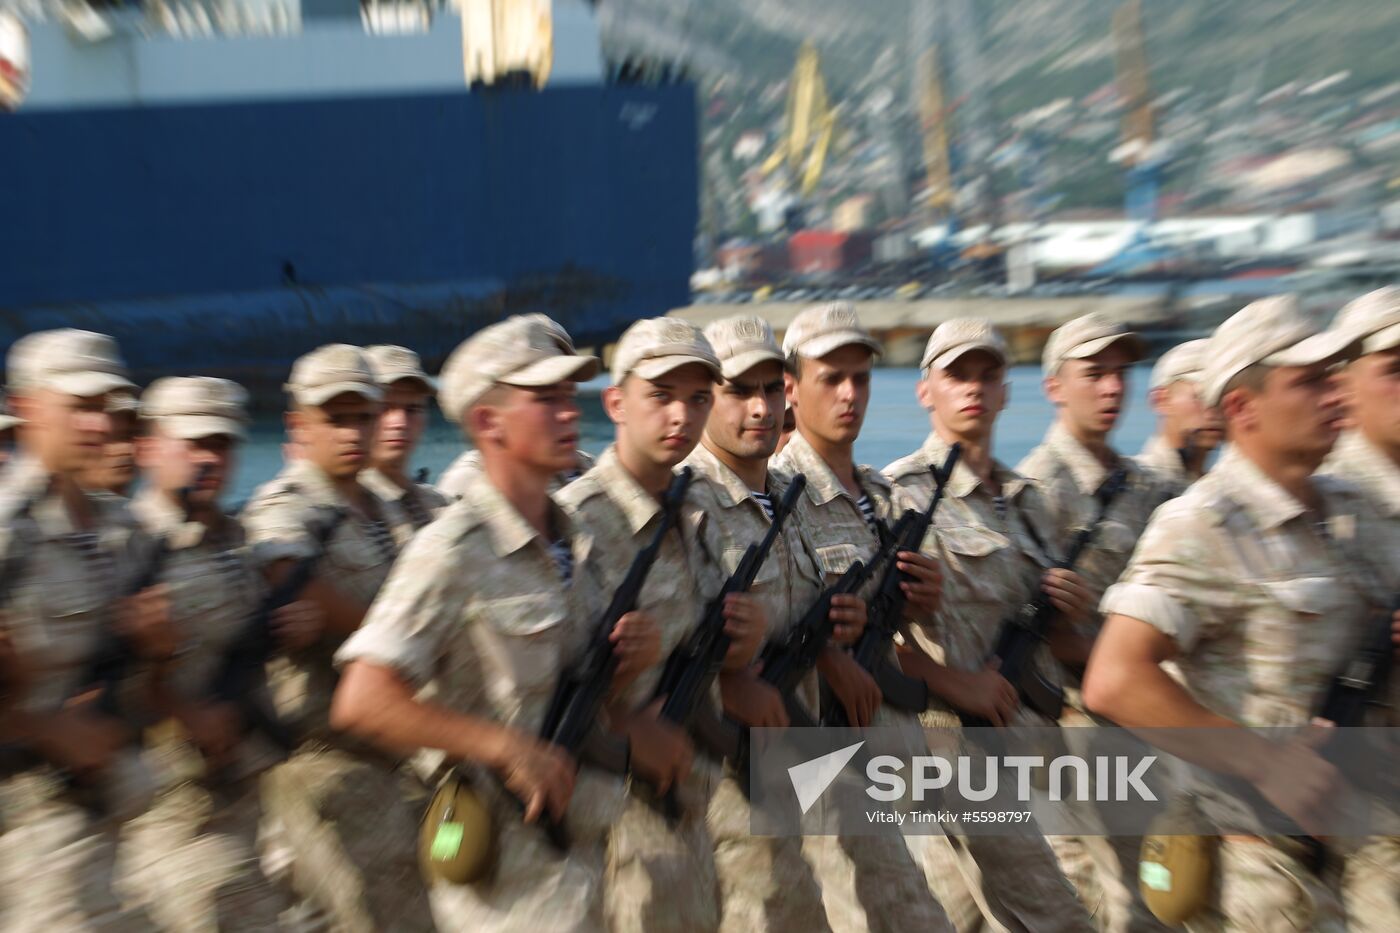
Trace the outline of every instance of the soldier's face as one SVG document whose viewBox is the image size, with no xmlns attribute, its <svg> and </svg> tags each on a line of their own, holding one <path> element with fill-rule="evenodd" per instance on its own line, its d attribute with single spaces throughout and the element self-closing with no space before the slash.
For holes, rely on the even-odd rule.
<svg viewBox="0 0 1400 933">
<path fill-rule="evenodd" d="M 1259 440 L 1268 450 L 1320 462 L 1335 444 L 1344 422 L 1343 394 L 1337 379 L 1325 363 L 1302 367 L 1277 367 L 1266 374 L 1263 391 L 1252 394 L 1248 426 L 1253 428 Z"/>
<path fill-rule="evenodd" d="M 428 389 L 417 380 L 403 379 L 387 387 L 383 410 L 379 419 L 372 457 L 374 465 L 398 470 L 408 461 L 421 438 L 427 424 L 428 402 Z"/>
<path fill-rule="evenodd" d="M 1092 357 L 1065 361 L 1055 376 L 1046 377 L 1044 385 L 1047 397 L 1060 409 L 1060 416 L 1076 436 L 1105 436 L 1112 431 L 1125 407 L 1131 354 L 1123 346 L 1114 344 Z"/>
<path fill-rule="evenodd" d="M 301 458 L 314 464 L 332 478 L 351 478 L 366 466 L 380 410 L 380 403 L 353 393 L 345 393 L 331 399 L 320 407 L 304 406 L 290 413 L 289 420 L 293 442 L 297 445 Z"/>
<path fill-rule="evenodd" d="M 705 434 L 711 443 L 735 457 L 743 460 L 766 459 L 773 455 L 778 444 L 780 425 L 784 412 L 784 382 L 782 365 L 774 360 L 753 367 L 732 380 L 727 380 L 717 390 L 714 404 L 706 423 Z"/>
<path fill-rule="evenodd" d="M 494 442 L 518 464 L 530 467 L 545 475 L 551 475 L 572 470 L 576 467 L 579 436 L 578 423 L 581 413 L 577 401 L 576 382 L 566 381 L 551 386 L 527 388 L 507 387 L 501 397 L 492 417 L 493 432 L 485 440 L 489 443 Z"/>
<path fill-rule="evenodd" d="M 1383 447 L 1393 454 L 1400 453 L 1400 347 L 1364 355 L 1348 367 L 1343 379 L 1349 411 L 1350 419 L 1372 443 Z"/>
<path fill-rule="evenodd" d="M 699 441 L 714 402 L 714 385 L 709 370 L 699 364 L 686 364 L 653 380 L 642 379 L 634 374 L 626 377 L 621 385 L 605 391 L 605 409 L 618 428 L 618 441 L 647 460 L 660 466 L 673 467 L 685 459 Z"/>
<path fill-rule="evenodd" d="M 11 400 L 16 415 L 26 422 L 23 435 L 26 449 L 50 470 L 81 476 L 82 472 L 98 462 L 111 427 L 111 418 L 106 409 L 106 396 L 84 398 L 65 394 L 49 389 L 40 389 L 27 396 L 16 396 Z"/>
<path fill-rule="evenodd" d="M 800 429 L 830 444 L 853 445 L 859 434 L 870 398 L 870 384 L 874 355 L 868 348 L 856 344 L 838 348 L 820 359 L 802 359 L 800 374 L 787 376 L 787 399 L 793 407 L 797 424 Z"/>
<path fill-rule="evenodd" d="M 135 481 L 137 473 L 136 450 L 137 416 L 133 411 L 121 411 L 110 414 L 110 429 L 103 444 L 100 458 L 90 469 L 85 470 L 80 482 L 85 488 L 110 492 L 119 495 L 126 495 Z"/>
<path fill-rule="evenodd" d="M 1164 421 L 1164 426 L 1170 434 L 1184 438 L 1189 436 L 1193 445 L 1198 449 L 1209 451 L 1215 449 L 1224 438 L 1223 419 L 1218 409 L 1206 407 L 1201 401 L 1196 382 L 1180 380 L 1158 390 L 1161 398 L 1159 409 Z"/>
<path fill-rule="evenodd" d="M 989 436 L 997 418 L 1005 407 L 1009 392 L 1004 364 L 993 354 L 975 349 L 959 357 L 945 368 L 930 370 L 918 385 L 919 402 L 931 412 L 934 426 L 957 437 L 982 439 Z"/>
<path fill-rule="evenodd" d="M 195 439 L 180 438 L 164 434 L 158 426 L 149 434 L 139 439 L 137 449 L 138 461 L 147 480 L 163 493 L 171 496 L 190 486 L 190 504 L 194 510 L 215 505 L 234 469 L 237 441 L 224 434 Z"/>
</svg>

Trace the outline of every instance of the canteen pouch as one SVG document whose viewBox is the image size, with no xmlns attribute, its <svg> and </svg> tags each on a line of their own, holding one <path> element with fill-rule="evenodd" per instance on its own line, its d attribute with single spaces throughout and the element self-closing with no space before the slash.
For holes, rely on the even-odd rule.
<svg viewBox="0 0 1400 933">
<path fill-rule="evenodd" d="M 435 881 L 459 885 L 471 884 L 489 875 L 494 865 L 496 850 L 495 827 L 488 807 L 466 777 L 454 769 L 443 779 L 433 796 L 421 821 L 418 846 L 420 866 L 425 878 L 430 884 Z"/>
<path fill-rule="evenodd" d="M 1210 832 L 1210 827 L 1195 805 L 1194 798 L 1188 796 L 1173 802 L 1149 827 L 1141 846 L 1139 862 L 1139 889 L 1145 904 L 1158 920 L 1170 926 L 1181 926 L 1209 906 L 1215 882 L 1219 836 Z"/>
</svg>

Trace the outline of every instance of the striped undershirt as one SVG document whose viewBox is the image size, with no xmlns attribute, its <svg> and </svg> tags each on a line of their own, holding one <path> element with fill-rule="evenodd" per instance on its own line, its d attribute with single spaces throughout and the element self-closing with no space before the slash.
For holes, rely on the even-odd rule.
<svg viewBox="0 0 1400 933">
<path fill-rule="evenodd" d="M 771 496 L 765 492 L 751 492 L 751 496 L 757 501 L 764 511 L 769 521 L 773 521 L 775 513 Z"/>
<path fill-rule="evenodd" d="M 562 539 L 549 542 L 547 546 L 551 558 L 555 564 L 563 583 L 567 586 L 571 583 L 574 564 L 572 553 L 568 542 Z"/>
<path fill-rule="evenodd" d="M 876 516 L 874 507 L 868 495 L 863 493 L 856 502 L 863 518 L 872 529 L 876 529 Z"/>
</svg>

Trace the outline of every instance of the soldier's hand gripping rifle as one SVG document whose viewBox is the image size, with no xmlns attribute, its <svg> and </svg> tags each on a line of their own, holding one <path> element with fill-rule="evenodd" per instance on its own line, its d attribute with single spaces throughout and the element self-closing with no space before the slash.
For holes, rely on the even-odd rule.
<svg viewBox="0 0 1400 933">
<path fill-rule="evenodd" d="M 1042 590 L 1003 624 L 993 656 L 1000 661 L 998 672 L 1016 689 L 1023 704 L 1052 721 L 1058 721 L 1063 712 L 1064 696 L 1062 688 L 1050 682 L 1035 668 L 1035 655 L 1040 645 L 1046 641 L 1056 611 L 1050 599 Z M 1061 569 L 1073 569 L 1085 549 L 1091 544 L 1114 501 L 1127 486 L 1127 470 L 1120 468 L 1107 478 L 1094 494 L 1099 510 L 1093 521 L 1077 533 L 1064 557 L 1056 566 Z M 992 727 L 992 723 L 984 717 L 960 714 L 963 725 L 969 727 Z"/>
<path fill-rule="evenodd" d="M 1364 726 L 1367 708 L 1387 706 L 1388 686 L 1392 672 L 1395 647 L 1391 636 L 1394 614 L 1400 611 L 1400 596 L 1396 596 L 1388 610 L 1374 619 L 1363 634 L 1363 640 L 1342 671 L 1332 677 L 1316 715 L 1342 727 Z"/>
<path fill-rule="evenodd" d="M 643 586 L 659 554 L 665 538 L 675 524 L 693 473 L 687 466 L 675 475 L 663 499 L 661 519 L 649 543 L 639 550 L 619 587 L 614 591 L 611 601 L 596 622 L 590 642 L 578 663 L 562 672 L 544 718 L 540 734 L 541 738 L 563 749 L 576 760 L 597 725 L 598 718 L 608 694 L 618 662 L 610 636 L 622 616 L 635 610 Z M 561 850 L 567 848 L 568 840 L 563 826 L 546 812 L 543 817 L 545 830 L 552 842 Z"/>
<path fill-rule="evenodd" d="M 674 649 L 666 661 L 654 697 L 664 697 L 660 712 L 664 719 L 682 728 L 695 729 L 697 738 L 717 758 L 734 758 L 738 753 L 741 737 L 738 731 L 715 715 L 707 715 L 702 711 L 731 642 L 725 631 L 724 609 L 726 598 L 731 594 L 748 592 L 806 485 L 805 474 L 796 474 L 774 509 L 772 521 L 760 542 L 749 544 L 734 571 L 708 605 L 701 620 L 682 643 Z M 666 815 L 673 820 L 680 818 L 679 805 L 673 789 L 663 799 Z"/>
<path fill-rule="evenodd" d="M 961 455 L 961 445 L 956 443 L 950 448 L 942 466 L 932 469 L 935 484 L 929 505 L 924 511 L 906 510 L 892 531 L 892 556 L 868 605 L 867 624 L 852 649 L 853 659 L 872 676 L 880 688 L 884 702 L 895 708 L 921 714 L 929 705 L 928 687 L 922 680 L 905 675 L 891 659 L 893 639 L 902 621 L 907 600 L 901 585 L 911 578 L 897 567 L 897 554 L 901 551 L 918 552 Z M 850 722 L 841 703 L 830 703 L 822 724 L 834 727 L 848 727 Z"/>
<path fill-rule="evenodd" d="M 312 536 L 314 548 L 312 553 L 297 560 L 285 577 L 267 593 L 241 632 L 224 655 L 211 686 L 210 697 L 216 702 L 232 704 L 238 711 L 244 732 L 258 731 L 286 754 L 292 752 L 298 743 L 294 731 L 278 718 L 263 696 L 267 663 L 279 648 L 272 624 L 273 614 L 296 600 L 313 578 L 334 534 L 347 517 L 346 509 L 336 508 L 313 529 Z"/>
</svg>

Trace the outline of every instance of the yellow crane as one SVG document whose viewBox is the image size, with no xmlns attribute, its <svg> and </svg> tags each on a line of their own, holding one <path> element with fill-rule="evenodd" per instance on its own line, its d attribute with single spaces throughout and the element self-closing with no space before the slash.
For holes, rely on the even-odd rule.
<svg viewBox="0 0 1400 933">
<path fill-rule="evenodd" d="M 918 103 L 925 174 L 924 202 L 931 210 L 945 215 L 951 212 L 954 202 L 954 192 L 949 151 L 948 115 L 936 46 L 930 47 L 921 55 L 917 64 L 919 95 Z"/>
<path fill-rule="evenodd" d="M 1114 11 L 1112 18 L 1112 32 L 1115 55 L 1117 91 L 1123 105 L 1120 142 L 1129 149 L 1124 155 L 1130 166 L 1142 160 L 1156 137 L 1155 116 L 1153 111 L 1149 78 L 1149 67 L 1146 53 L 1140 0 L 1130 0 Z"/>
<path fill-rule="evenodd" d="M 821 70 L 820 55 L 810 41 L 802 44 L 789 85 L 784 136 L 761 168 L 765 176 L 785 165 L 794 180 L 800 179 L 800 191 L 804 197 L 811 194 L 819 184 L 835 130 L 836 109 L 830 102 Z"/>
</svg>

